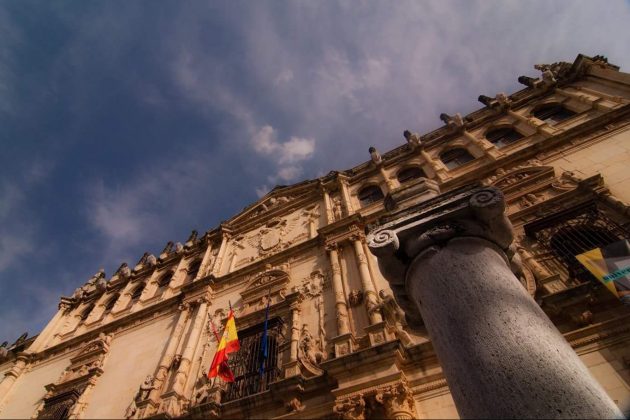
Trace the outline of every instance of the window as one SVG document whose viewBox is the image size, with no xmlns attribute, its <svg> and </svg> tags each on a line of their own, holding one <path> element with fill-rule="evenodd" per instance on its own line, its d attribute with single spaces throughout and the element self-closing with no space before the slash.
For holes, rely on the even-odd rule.
<svg viewBox="0 0 630 420">
<path fill-rule="evenodd" d="M 422 177 L 426 177 L 426 175 L 422 169 L 418 167 L 409 167 L 404 169 L 399 172 L 397 177 L 400 184 L 403 184 Z"/>
<path fill-rule="evenodd" d="M 486 133 L 485 137 L 497 147 L 500 148 L 515 142 L 519 140 L 524 137 L 524 136 L 517 131 L 512 127 L 504 127 L 502 128 L 496 128 L 491 130 Z"/>
<path fill-rule="evenodd" d="M 373 185 L 362 188 L 357 195 L 362 206 L 366 206 L 373 203 L 381 200 L 384 198 L 383 194 L 381 190 L 378 186 Z"/>
<path fill-rule="evenodd" d="M 226 402 L 238 399 L 261 392 L 266 391 L 271 383 L 279 379 L 280 369 L 278 365 L 279 355 L 279 346 L 282 339 L 282 320 L 276 317 L 268 320 L 267 342 L 268 354 L 267 359 L 261 359 L 261 347 L 264 330 L 264 324 L 260 324 L 239 332 L 240 350 L 232 355 L 228 362 L 236 380 L 228 385 L 224 398 Z"/>
<path fill-rule="evenodd" d="M 94 304 L 90 304 L 87 308 L 85 308 L 81 314 L 81 322 L 85 321 L 88 317 L 94 308 Z"/>
<path fill-rule="evenodd" d="M 198 272 L 200 268 L 201 262 L 200 260 L 195 260 L 197 261 L 192 262 L 187 271 L 187 274 L 185 282 L 186 283 L 192 282 L 197 276 Z"/>
<path fill-rule="evenodd" d="M 474 158 L 466 149 L 460 148 L 456 148 L 444 152 L 440 154 L 440 158 L 447 168 L 450 170 L 454 169 L 468 162 L 474 160 Z"/>
<path fill-rule="evenodd" d="M 158 287 L 154 296 L 158 296 L 162 294 L 164 291 L 169 285 L 172 279 L 174 273 L 173 272 L 169 272 L 165 274 L 158 280 Z"/>
<path fill-rule="evenodd" d="M 120 295 L 121 294 L 117 293 L 109 299 L 106 304 L 104 309 L 103 316 L 103 317 L 110 313 L 113 308 L 115 305 Z"/>
<path fill-rule="evenodd" d="M 138 301 L 140 298 L 145 287 L 145 283 L 141 283 L 143 284 L 138 285 L 133 291 L 131 295 L 130 305 L 131 305 Z"/>
<path fill-rule="evenodd" d="M 552 126 L 557 124 L 575 115 L 576 113 L 566 108 L 561 104 L 555 103 L 540 106 L 532 113 L 536 118 L 541 120 Z"/>
<path fill-rule="evenodd" d="M 543 254 L 542 262 L 552 274 L 560 274 L 567 280 L 577 283 L 592 281 L 599 283 L 595 278 L 575 257 L 584 252 L 596 248 L 605 246 L 629 236 L 627 231 L 610 219 L 598 208 L 593 201 L 552 215 L 538 221 L 532 222 L 524 227 L 527 235 L 536 239 L 548 253 L 547 257 Z"/>
</svg>

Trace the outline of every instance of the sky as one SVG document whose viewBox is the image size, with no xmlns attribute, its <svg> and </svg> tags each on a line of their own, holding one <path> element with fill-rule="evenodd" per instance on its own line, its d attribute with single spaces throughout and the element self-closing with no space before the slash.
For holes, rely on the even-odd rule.
<svg viewBox="0 0 630 420">
<path fill-rule="evenodd" d="M 123 261 L 133 266 L 145 251 L 158 255 L 168 240 L 184 242 L 193 228 L 202 233 L 234 215 L 277 185 L 288 185 L 367 162 L 370 145 L 384 152 L 404 143 L 404 129 L 425 133 L 442 126 L 439 113 L 469 113 L 481 107 L 476 97 L 520 90 L 518 75 L 538 76 L 533 64 L 575 60 L 577 54 L 604 55 L 627 72 L 630 68 L 630 1 L 470 1 L 221 1 L 48 1 L 8 0 L 0 2 L 0 341 L 13 342 L 21 333 L 37 334 L 54 314 L 61 295 L 68 295 L 103 266 L 109 278 Z"/>
</svg>

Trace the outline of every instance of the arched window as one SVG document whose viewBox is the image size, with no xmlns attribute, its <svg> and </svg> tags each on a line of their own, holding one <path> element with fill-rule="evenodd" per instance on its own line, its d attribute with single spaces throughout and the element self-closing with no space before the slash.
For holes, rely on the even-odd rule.
<svg viewBox="0 0 630 420">
<path fill-rule="evenodd" d="M 576 113 L 568 109 L 561 104 L 556 103 L 552 103 L 543 105 L 534 110 L 533 115 L 536 118 L 543 121 L 552 126 L 557 124 L 575 115 Z"/>
<path fill-rule="evenodd" d="M 456 148 L 444 152 L 440 154 L 440 158 L 447 168 L 450 170 L 454 169 L 468 162 L 474 160 L 474 158 L 466 149 L 460 148 Z"/>
<path fill-rule="evenodd" d="M 512 127 L 503 127 L 489 130 L 484 136 L 497 147 L 500 148 L 515 142 L 519 140 L 524 137 L 522 134 L 517 131 Z"/>
<path fill-rule="evenodd" d="M 132 293 L 130 303 L 132 304 L 138 301 L 140 298 L 145 287 L 145 286 L 144 282 L 135 288 Z"/>
<path fill-rule="evenodd" d="M 121 294 L 117 293 L 109 299 L 106 304 L 104 309 L 103 316 L 105 316 L 111 312 L 117 301 Z"/>
<path fill-rule="evenodd" d="M 173 272 L 169 272 L 165 274 L 158 280 L 158 287 L 154 296 L 158 296 L 161 295 L 171 282 L 173 276 Z"/>
<path fill-rule="evenodd" d="M 81 322 L 85 321 L 88 317 L 94 308 L 94 304 L 90 304 L 89 306 L 82 311 L 81 316 Z"/>
<path fill-rule="evenodd" d="M 375 185 L 371 185 L 361 189 L 358 194 L 358 198 L 362 206 L 366 206 L 372 203 L 382 200 L 384 197 L 382 192 L 380 188 Z"/>
<path fill-rule="evenodd" d="M 200 260 L 195 260 L 195 261 L 191 263 L 191 264 L 187 270 L 187 274 L 186 278 L 185 283 L 189 283 L 193 281 L 196 278 L 200 268 L 201 262 Z"/>
<path fill-rule="evenodd" d="M 398 173 L 397 177 L 400 184 L 403 184 L 422 177 L 426 177 L 426 175 L 422 169 L 418 167 L 414 166 L 415 167 L 409 167 L 402 170 Z"/>
</svg>

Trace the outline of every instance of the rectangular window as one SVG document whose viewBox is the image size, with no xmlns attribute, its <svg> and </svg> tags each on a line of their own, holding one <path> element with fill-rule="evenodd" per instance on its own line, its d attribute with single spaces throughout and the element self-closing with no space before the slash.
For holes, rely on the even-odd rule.
<svg viewBox="0 0 630 420">
<path fill-rule="evenodd" d="M 545 264 L 552 274 L 559 274 L 570 282 L 581 283 L 592 281 L 599 283 L 594 277 L 574 256 L 595 248 L 603 247 L 624 238 L 628 238 L 628 231 L 609 218 L 597 207 L 595 202 L 587 202 L 573 208 L 556 213 L 544 218 L 525 225 L 525 231 L 528 236 L 536 239 L 543 247 L 546 252 L 546 257 L 542 255 L 541 262 Z"/>
<path fill-rule="evenodd" d="M 271 383 L 277 380 L 280 376 L 279 357 L 279 345 L 283 342 L 282 323 L 281 318 L 272 318 L 268 320 L 267 341 L 267 359 L 262 358 L 262 341 L 264 333 L 264 324 L 258 324 L 239 333 L 240 350 L 230 355 L 229 364 L 235 377 L 234 383 L 229 383 L 223 400 L 224 402 L 235 400 L 266 391 Z"/>
</svg>

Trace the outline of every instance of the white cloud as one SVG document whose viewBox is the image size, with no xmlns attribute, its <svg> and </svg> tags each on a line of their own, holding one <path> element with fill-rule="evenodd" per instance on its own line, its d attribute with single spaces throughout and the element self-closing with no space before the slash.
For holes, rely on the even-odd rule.
<svg viewBox="0 0 630 420">
<path fill-rule="evenodd" d="M 293 80 L 294 76 L 294 75 L 291 69 L 283 69 L 274 80 L 274 85 L 277 86 L 287 83 L 291 82 Z"/>
<path fill-rule="evenodd" d="M 292 137 L 287 142 L 282 142 L 278 141 L 276 132 L 272 126 L 268 125 L 264 125 L 252 136 L 251 143 L 255 151 L 260 154 L 269 158 L 276 166 L 276 174 L 267 178 L 272 184 L 280 180 L 284 182 L 294 181 L 302 172 L 301 168 L 293 164 L 312 158 L 315 148 L 315 140 L 306 138 Z"/>
</svg>

